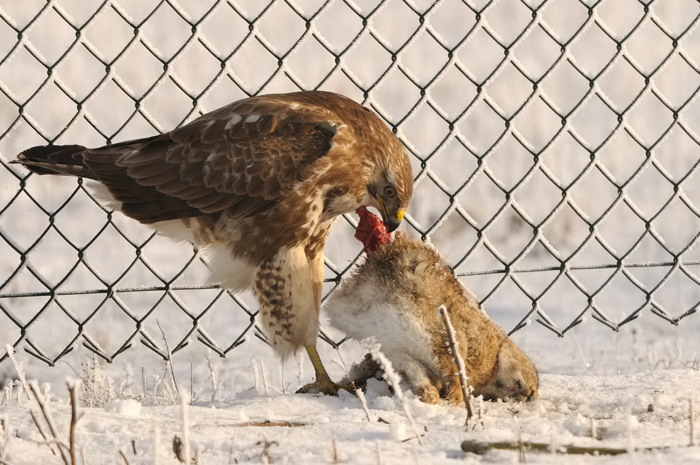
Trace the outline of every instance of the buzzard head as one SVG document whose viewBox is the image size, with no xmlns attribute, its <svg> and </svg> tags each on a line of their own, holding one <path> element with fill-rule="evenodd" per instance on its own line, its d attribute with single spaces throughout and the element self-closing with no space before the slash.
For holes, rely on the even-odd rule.
<svg viewBox="0 0 700 465">
<path fill-rule="evenodd" d="M 382 183 L 378 186 L 371 186 L 370 193 L 376 202 L 374 206 L 380 212 L 384 224 L 389 232 L 393 231 L 400 225 L 405 213 L 405 207 L 399 198 L 396 186 L 389 182 Z"/>
<path fill-rule="evenodd" d="M 371 199 L 371 205 L 377 209 L 381 216 L 384 224 L 389 232 L 393 232 L 400 224 L 403 218 L 412 194 L 413 181 L 411 167 L 406 156 L 404 154 L 405 160 L 402 156 L 398 159 L 405 163 L 398 163 L 397 169 L 390 171 L 388 169 L 370 183 L 368 189 Z"/>
<path fill-rule="evenodd" d="M 361 207 L 374 207 L 382 218 L 384 224 L 389 232 L 394 231 L 403 219 L 412 195 L 413 187 L 413 177 L 411 163 L 406 149 L 398 137 L 375 112 L 345 97 L 315 91 L 314 95 L 324 95 L 324 103 L 331 111 L 329 116 L 316 125 L 332 135 L 328 151 L 330 167 L 324 177 L 329 180 L 325 212 L 331 216 L 347 213 Z"/>
</svg>

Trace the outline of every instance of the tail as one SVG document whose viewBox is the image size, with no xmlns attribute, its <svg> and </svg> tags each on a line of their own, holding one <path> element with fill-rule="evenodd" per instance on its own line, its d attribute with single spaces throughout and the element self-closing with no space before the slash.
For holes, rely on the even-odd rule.
<svg viewBox="0 0 700 465">
<path fill-rule="evenodd" d="M 83 154 L 86 148 L 79 145 L 50 145 L 48 146 L 37 146 L 26 150 L 19 154 L 16 159 L 11 163 L 16 163 L 21 164 L 33 172 L 39 174 L 66 175 L 84 177 L 95 179 L 95 177 L 85 165 L 83 159 Z"/>
</svg>

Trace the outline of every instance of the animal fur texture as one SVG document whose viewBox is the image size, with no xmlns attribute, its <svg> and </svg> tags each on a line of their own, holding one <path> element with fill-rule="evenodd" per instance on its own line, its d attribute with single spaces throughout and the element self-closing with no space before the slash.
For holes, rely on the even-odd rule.
<svg viewBox="0 0 700 465">
<path fill-rule="evenodd" d="M 476 301 L 455 277 L 440 255 L 429 245 L 399 234 L 393 242 L 378 246 L 375 251 L 368 251 L 367 259 L 329 299 L 325 307 L 331 324 L 356 340 L 372 338 L 379 342 L 383 352 L 411 389 L 425 403 L 438 403 L 441 397 L 453 404 L 461 404 L 463 399 L 455 361 L 448 348 L 446 330 L 438 314 L 438 306 L 445 305 L 455 330 L 457 341 L 466 366 L 466 375 L 475 395 L 490 399 L 528 401 L 538 398 L 538 374 L 533 363 L 484 312 Z M 380 368 L 368 357 L 351 371 L 350 377 L 357 384 L 362 384 Z M 362 213 L 357 237 L 366 244 L 376 242 L 376 237 L 362 237 L 362 229 L 370 234 L 387 234 L 364 224 Z"/>
</svg>

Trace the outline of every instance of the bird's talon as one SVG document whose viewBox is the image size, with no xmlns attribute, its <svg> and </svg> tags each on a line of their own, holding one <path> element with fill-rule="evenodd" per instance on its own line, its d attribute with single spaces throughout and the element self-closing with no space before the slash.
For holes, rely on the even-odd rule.
<svg viewBox="0 0 700 465">
<path fill-rule="evenodd" d="M 338 396 L 340 389 L 345 390 L 354 395 L 355 395 L 354 389 L 350 385 L 338 384 L 329 379 L 322 380 L 318 380 L 303 386 L 296 391 L 298 394 L 307 393 L 321 393 L 325 395 Z"/>
</svg>

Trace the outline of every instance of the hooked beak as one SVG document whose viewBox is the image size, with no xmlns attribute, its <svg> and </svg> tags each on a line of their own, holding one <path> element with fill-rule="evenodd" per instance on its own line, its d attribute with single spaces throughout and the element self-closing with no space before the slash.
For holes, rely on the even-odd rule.
<svg viewBox="0 0 700 465">
<path fill-rule="evenodd" d="M 392 232 L 397 229 L 404 217 L 405 212 L 406 211 L 402 208 L 396 211 L 391 211 L 387 206 L 382 199 L 380 199 L 381 207 L 382 220 L 387 229 L 388 232 Z"/>
</svg>

